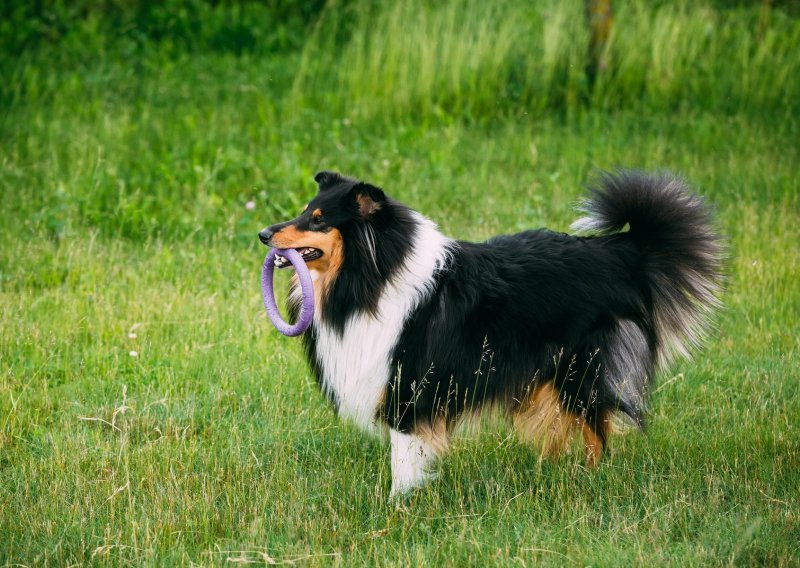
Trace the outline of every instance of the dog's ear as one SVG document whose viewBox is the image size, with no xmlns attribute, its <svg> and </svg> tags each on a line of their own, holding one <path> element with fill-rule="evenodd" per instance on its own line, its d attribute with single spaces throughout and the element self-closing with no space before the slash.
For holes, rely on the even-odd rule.
<svg viewBox="0 0 800 568">
<path fill-rule="evenodd" d="M 368 183 L 360 182 L 354 186 L 351 193 L 357 205 L 360 214 L 364 219 L 369 218 L 382 208 L 386 201 L 386 197 L 383 191 L 379 188 Z"/>
<path fill-rule="evenodd" d="M 323 191 L 343 181 L 344 179 L 342 175 L 337 172 L 329 171 L 320 171 L 314 176 L 314 180 L 318 183 L 320 191 Z"/>
</svg>

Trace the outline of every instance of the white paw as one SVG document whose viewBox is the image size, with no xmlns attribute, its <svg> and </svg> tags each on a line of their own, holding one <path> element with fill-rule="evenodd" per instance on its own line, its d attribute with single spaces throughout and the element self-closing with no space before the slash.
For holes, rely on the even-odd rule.
<svg viewBox="0 0 800 568">
<path fill-rule="evenodd" d="M 416 489 L 420 488 L 436 478 L 436 474 L 432 472 L 424 472 L 410 481 L 405 479 L 395 479 L 392 484 L 389 496 L 389 502 L 395 501 L 407 496 Z"/>
<path fill-rule="evenodd" d="M 390 430 L 391 450 L 392 484 L 389 500 L 394 500 L 423 485 L 435 477 L 429 469 L 436 457 L 432 447 L 421 439 L 415 436 Z"/>
</svg>

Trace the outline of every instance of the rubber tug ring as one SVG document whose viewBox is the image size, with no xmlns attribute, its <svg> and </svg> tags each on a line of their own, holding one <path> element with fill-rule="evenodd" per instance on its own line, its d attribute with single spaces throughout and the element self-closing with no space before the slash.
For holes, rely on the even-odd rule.
<svg viewBox="0 0 800 568">
<path fill-rule="evenodd" d="M 299 253 L 294 249 L 271 249 L 266 256 L 262 271 L 261 285 L 263 302 L 269 319 L 278 331 L 282 334 L 289 337 L 295 337 L 306 331 L 312 322 L 315 305 L 313 284 L 309 270 Z M 302 301 L 300 313 L 294 325 L 287 323 L 282 317 L 276 303 L 274 292 L 274 280 L 275 258 L 279 254 L 289 260 L 295 269 L 302 292 Z"/>
</svg>

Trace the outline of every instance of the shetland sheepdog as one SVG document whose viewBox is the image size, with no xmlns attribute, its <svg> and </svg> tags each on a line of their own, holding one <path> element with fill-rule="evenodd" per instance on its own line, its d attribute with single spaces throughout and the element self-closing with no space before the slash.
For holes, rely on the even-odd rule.
<svg viewBox="0 0 800 568">
<path fill-rule="evenodd" d="M 584 216 L 571 226 L 588 236 L 575 236 L 542 229 L 495 237 L 481 243 L 454 240 L 442 234 L 431 220 L 391 198 L 376 186 L 327 170 L 314 176 L 320 191 L 297 218 L 270 226 L 259 233 L 260 241 L 270 247 L 298 249 L 312 274 L 316 306 L 312 324 L 303 335 L 308 360 L 321 388 L 338 414 L 367 430 L 390 433 L 392 481 L 391 496 L 402 494 L 428 480 L 433 462 L 447 451 L 449 437 L 461 418 L 493 407 L 505 412 L 523 441 L 537 442 L 546 454 L 558 455 L 573 437 L 581 437 L 588 464 L 596 464 L 605 450 L 615 414 L 627 416 L 634 425 L 642 426 L 647 392 L 654 376 L 678 356 L 687 356 L 704 341 L 712 312 L 720 303 L 722 245 L 707 206 L 676 176 L 622 170 L 600 176 L 580 208 Z M 294 277 L 289 297 L 290 311 L 296 316 L 302 299 Z M 274 263 L 281 269 L 291 264 L 279 255 Z"/>
</svg>

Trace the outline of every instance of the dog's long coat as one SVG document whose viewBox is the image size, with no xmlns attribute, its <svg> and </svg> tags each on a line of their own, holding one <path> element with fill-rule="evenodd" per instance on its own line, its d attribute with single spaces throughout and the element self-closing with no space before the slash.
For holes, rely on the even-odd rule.
<svg viewBox="0 0 800 568">
<path fill-rule="evenodd" d="M 425 481 L 432 461 L 446 450 L 449 433 L 461 417 L 492 405 L 507 412 L 523 440 L 540 440 L 546 453 L 559 453 L 574 432 L 582 433 L 589 463 L 597 462 L 606 444 L 612 412 L 621 412 L 640 425 L 649 384 L 656 371 L 702 342 L 711 311 L 718 305 L 722 249 L 704 202 L 675 177 L 623 171 L 604 175 L 583 206 L 585 215 L 572 226 L 591 235 L 584 237 L 537 230 L 496 237 L 480 244 L 446 238 L 429 219 L 386 196 L 380 188 L 328 171 L 316 175 L 320 191 L 298 218 L 266 228 L 259 236 L 267 246 L 299 249 L 311 270 L 318 305 L 311 328 L 304 335 L 309 361 L 322 388 L 338 412 L 368 430 L 390 430 L 393 496 Z M 299 301 L 297 288 L 292 297 L 295 311 Z"/>
</svg>

